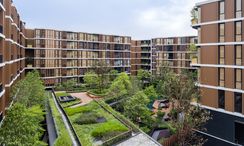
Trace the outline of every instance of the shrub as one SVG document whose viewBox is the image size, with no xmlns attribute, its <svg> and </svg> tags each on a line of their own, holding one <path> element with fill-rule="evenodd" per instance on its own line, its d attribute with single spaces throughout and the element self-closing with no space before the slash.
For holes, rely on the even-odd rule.
<svg viewBox="0 0 244 146">
<path fill-rule="evenodd" d="M 65 110 L 68 116 L 70 116 L 74 115 L 78 113 L 82 113 L 91 111 L 100 107 L 94 102 L 92 102 L 88 105 L 82 106 L 74 108 L 65 108 Z"/>
<path fill-rule="evenodd" d="M 88 112 L 86 113 L 85 113 L 80 116 L 78 116 L 80 117 L 76 119 L 75 122 L 76 123 L 80 125 L 85 124 L 93 124 L 98 123 L 98 118 L 104 118 L 100 116 L 96 113 L 92 112 Z"/>
<path fill-rule="evenodd" d="M 107 122 L 105 123 L 100 125 L 92 131 L 91 135 L 96 138 L 102 139 L 105 138 L 116 135 L 116 134 L 127 131 L 128 129 L 123 125 L 119 123 L 115 122 Z"/>
<path fill-rule="evenodd" d="M 65 92 L 56 92 L 55 95 L 56 93 L 56 97 L 66 96 L 70 96 L 71 95 Z"/>
</svg>

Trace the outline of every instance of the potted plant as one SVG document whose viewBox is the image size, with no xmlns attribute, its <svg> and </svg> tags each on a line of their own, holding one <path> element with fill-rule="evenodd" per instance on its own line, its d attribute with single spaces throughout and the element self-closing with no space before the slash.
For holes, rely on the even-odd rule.
<svg viewBox="0 0 244 146">
<path fill-rule="evenodd" d="M 191 11 L 191 16 L 192 20 L 191 18 L 192 25 L 199 23 L 198 22 L 198 17 L 196 8 L 194 7 Z"/>
</svg>

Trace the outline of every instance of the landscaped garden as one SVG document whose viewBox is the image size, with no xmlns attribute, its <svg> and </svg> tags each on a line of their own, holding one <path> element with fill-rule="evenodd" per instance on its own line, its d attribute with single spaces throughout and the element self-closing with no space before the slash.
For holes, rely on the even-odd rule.
<svg viewBox="0 0 244 146">
<path fill-rule="evenodd" d="M 73 86 L 80 86 L 77 88 L 82 88 L 82 91 L 86 91 L 90 94 L 100 97 L 97 102 L 93 101 L 89 105 L 73 108 L 65 108 L 65 110 L 69 116 L 77 132 L 82 143 L 87 144 L 98 143 L 109 139 L 114 133 L 110 134 L 110 131 L 105 128 L 109 125 L 113 128 L 112 123 L 114 123 L 120 129 L 114 129 L 113 131 L 119 130 L 116 134 L 125 132 L 127 130 L 117 125 L 115 121 L 108 117 L 112 116 L 103 110 L 101 106 L 125 123 L 135 132 L 141 130 L 154 137 L 156 131 L 156 140 L 163 144 L 166 141 L 172 137 L 179 137 L 173 141 L 178 144 L 187 143 L 192 143 L 199 144 L 204 143 L 203 139 L 198 137 L 193 129 L 201 129 L 201 125 L 205 123 L 209 119 L 208 115 L 205 111 L 198 107 L 191 106 L 192 99 L 198 99 L 200 95 L 199 90 L 195 85 L 195 73 L 184 71 L 180 74 L 176 74 L 169 68 L 163 66 L 158 75 L 152 75 L 147 71 L 140 69 L 137 76 L 129 76 L 125 73 L 118 73 L 110 70 L 105 66 L 100 66 L 91 71 L 87 72 L 84 77 L 84 84 L 80 85 L 75 83 Z M 153 109 L 153 103 L 157 101 L 167 101 L 167 105 L 158 108 L 157 110 Z M 186 141 L 190 137 L 195 137 L 195 139 L 191 141 Z M 158 137 L 158 135 L 165 135 L 162 137 Z M 102 134 L 97 134 L 98 130 Z"/>
<path fill-rule="evenodd" d="M 102 144 L 107 141 L 112 139 L 117 136 L 127 132 L 129 131 L 128 127 L 127 127 L 109 113 L 102 108 L 99 104 L 94 101 L 93 101 L 86 105 L 73 108 L 69 107 L 65 108 L 65 110 L 77 134 L 81 143 L 86 146 L 98 145 Z"/>
</svg>

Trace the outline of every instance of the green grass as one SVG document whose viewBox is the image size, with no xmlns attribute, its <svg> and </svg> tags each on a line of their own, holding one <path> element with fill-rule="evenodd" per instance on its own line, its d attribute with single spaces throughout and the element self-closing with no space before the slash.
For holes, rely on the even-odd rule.
<svg viewBox="0 0 244 146">
<path fill-rule="evenodd" d="M 72 146 L 72 142 L 69 135 L 67 130 L 65 126 L 61 116 L 56 107 L 53 99 L 51 98 L 49 98 L 50 107 L 51 107 L 54 120 L 55 120 L 58 132 L 58 137 L 55 142 L 55 146 Z"/>
<path fill-rule="evenodd" d="M 65 92 L 55 92 L 56 97 L 65 96 L 69 96 L 71 95 Z"/>
<path fill-rule="evenodd" d="M 67 108 L 65 109 L 69 117 L 78 136 L 80 141 L 81 141 L 82 145 L 89 146 L 93 146 L 96 139 L 100 139 L 104 141 L 109 139 L 119 134 L 129 130 L 128 128 L 116 119 L 110 114 L 103 109 L 94 101 L 89 104 L 88 105 L 75 108 Z M 82 114 L 87 113 L 87 112 L 91 112 L 95 113 L 101 117 L 105 117 L 107 121 L 103 123 L 84 124 L 80 125 L 76 123 L 77 118 L 80 118 Z"/>
<path fill-rule="evenodd" d="M 74 108 L 65 108 L 65 111 L 68 116 L 70 116 L 80 113 L 89 112 L 97 109 L 101 107 L 100 106 L 94 102 L 91 102 L 91 103 L 87 105 Z"/>
<path fill-rule="evenodd" d="M 76 100 L 68 102 L 61 103 L 61 106 L 64 108 L 68 107 L 81 103 L 81 100 L 80 99 L 76 99 Z"/>
</svg>

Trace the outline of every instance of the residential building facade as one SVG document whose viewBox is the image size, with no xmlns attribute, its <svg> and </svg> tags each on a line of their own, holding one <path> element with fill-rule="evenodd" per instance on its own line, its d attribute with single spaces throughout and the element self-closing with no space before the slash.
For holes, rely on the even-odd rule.
<svg viewBox="0 0 244 146">
<path fill-rule="evenodd" d="M 53 30 L 43 29 L 36 29 L 32 30 L 27 30 L 28 41 L 26 51 L 26 55 L 27 59 L 26 63 L 27 71 L 31 70 L 36 69 L 40 72 L 41 76 L 44 80 L 46 86 L 53 86 L 57 83 L 65 81 L 69 79 L 74 79 L 82 83 L 82 78 L 86 72 L 92 69 L 97 62 L 103 62 L 114 69 L 120 72 L 125 72 L 130 73 L 131 64 L 130 61 L 131 41 L 131 37 L 123 36 L 118 36 L 98 34 L 84 33 Z"/>
<path fill-rule="evenodd" d="M 176 37 L 160 38 L 156 38 L 152 39 L 152 71 L 154 74 L 158 74 L 160 70 L 161 67 L 169 66 L 171 68 L 177 73 L 179 73 L 184 69 L 193 71 L 197 69 L 196 68 L 190 66 L 192 60 L 190 59 L 195 56 L 196 56 L 197 52 L 198 51 L 193 51 L 190 49 L 190 45 L 195 44 L 197 41 L 197 37 L 193 36 L 187 36 L 183 37 Z"/>
<path fill-rule="evenodd" d="M 25 34 L 25 23 L 20 20 L 20 17 L 16 9 L 11 0 L 1 0 L 0 3 L 0 124 L 4 117 L 5 111 L 11 104 L 12 99 L 14 95 L 10 95 L 10 90 L 13 85 L 20 79 L 24 77 L 25 63 L 25 45 L 26 41 Z"/>
<path fill-rule="evenodd" d="M 133 40 L 131 44 L 131 74 L 133 75 L 137 75 L 138 70 L 143 69 L 151 72 L 152 55 L 152 51 L 151 40 Z"/>
<path fill-rule="evenodd" d="M 209 0 L 196 4 L 195 10 L 198 15 L 198 19 L 192 26 L 198 30 L 198 37 L 200 54 L 197 63 L 192 64 L 192 66 L 199 67 L 200 71 L 199 82 L 198 86 L 201 87 L 202 94 L 201 101 L 202 107 L 210 110 L 212 115 L 212 120 L 210 120 L 206 126 L 208 129 L 205 134 L 212 138 L 218 139 L 226 145 L 244 144 L 244 100 L 243 96 L 244 90 L 244 83 L 243 79 L 244 75 L 244 61 L 243 59 L 244 53 L 243 49 L 244 41 L 243 29 L 244 25 L 244 10 L 243 12 L 244 4 L 244 0 Z"/>
</svg>

